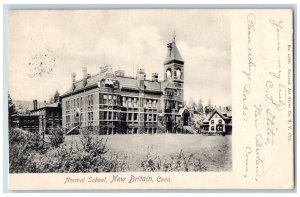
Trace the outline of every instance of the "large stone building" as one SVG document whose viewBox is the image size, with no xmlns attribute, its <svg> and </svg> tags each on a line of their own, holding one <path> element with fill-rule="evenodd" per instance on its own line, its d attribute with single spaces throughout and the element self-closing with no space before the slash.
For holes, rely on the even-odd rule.
<svg viewBox="0 0 300 197">
<path fill-rule="evenodd" d="M 62 100 L 62 124 L 68 133 L 72 133 L 81 132 L 80 128 L 88 128 L 96 134 L 109 134 L 124 133 L 128 134 L 139 133 L 148 133 L 152 134 L 157 133 L 168 132 L 172 133 L 185 131 L 189 125 L 190 117 L 190 113 L 184 106 L 184 62 L 179 52 L 175 42 L 175 37 L 172 42 L 167 44 L 167 55 L 163 65 L 164 69 L 164 81 L 158 81 L 158 73 L 152 73 L 152 80 L 146 80 L 146 72 L 142 69 L 138 69 L 135 77 L 130 77 L 125 75 L 125 71 L 119 70 L 113 72 L 111 66 L 100 67 L 99 73 L 91 76 L 87 71 L 87 67 L 83 67 L 83 79 L 76 81 L 76 74 L 72 72 L 72 88 L 61 96 Z"/>
</svg>

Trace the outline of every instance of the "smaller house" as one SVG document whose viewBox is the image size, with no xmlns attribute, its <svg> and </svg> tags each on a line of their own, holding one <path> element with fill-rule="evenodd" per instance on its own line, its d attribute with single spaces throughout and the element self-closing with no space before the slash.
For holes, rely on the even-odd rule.
<svg viewBox="0 0 300 197">
<path fill-rule="evenodd" d="M 16 114 L 14 115 L 12 115 L 12 127 L 15 127 L 32 132 L 38 132 L 39 130 L 39 117 L 36 115 L 17 114 Z"/>
<path fill-rule="evenodd" d="M 33 115 L 38 117 L 39 127 L 39 131 L 40 133 L 45 132 L 45 134 L 49 134 L 49 130 L 58 126 L 61 126 L 62 124 L 62 112 L 61 103 L 59 102 L 53 103 L 51 104 L 45 103 L 44 106 L 37 107 L 37 100 L 34 100 L 33 102 L 34 108 L 31 112 L 32 117 Z"/>
<path fill-rule="evenodd" d="M 225 113 L 223 114 L 216 110 L 214 110 L 211 114 L 207 116 L 200 127 L 200 131 L 201 133 L 210 134 L 223 134 L 221 135 L 231 134 L 232 130 L 232 116 Z"/>
</svg>

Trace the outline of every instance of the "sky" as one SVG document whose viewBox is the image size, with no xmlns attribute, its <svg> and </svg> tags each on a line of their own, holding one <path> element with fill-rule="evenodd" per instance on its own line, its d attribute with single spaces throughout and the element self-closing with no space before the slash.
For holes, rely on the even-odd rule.
<svg viewBox="0 0 300 197">
<path fill-rule="evenodd" d="M 82 78 L 82 67 L 86 66 L 88 71 L 91 75 L 98 74 L 100 66 L 111 65 L 114 70 L 120 69 L 125 70 L 126 75 L 135 76 L 137 68 L 144 68 L 147 74 L 146 78 L 151 79 L 151 74 L 157 72 L 162 81 L 164 69 L 163 64 L 167 51 L 167 43 L 171 42 L 175 30 L 176 38 L 176 44 L 184 61 L 185 76 L 185 99 L 188 103 L 191 97 L 197 102 L 201 98 L 205 104 L 210 99 L 213 105 L 220 106 L 231 105 L 231 84 L 230 21 L 226 10 L 169 10 L 165 9 L 157 10 L 123 10 L 107 10 L 31 11 L 10 11 L 9 16 L 8 43 L 8 80 L 9 92 L 13 100 L 48 100 L 57 90 L 62 94 L 71 87 L 71 73 L 75 71 L 77 80 Z"/>
</svg>

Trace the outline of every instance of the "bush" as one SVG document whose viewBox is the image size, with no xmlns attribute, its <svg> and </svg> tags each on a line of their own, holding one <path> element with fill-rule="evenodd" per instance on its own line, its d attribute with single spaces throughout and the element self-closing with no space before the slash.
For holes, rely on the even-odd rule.
<svg viewBox="0 0 300 197">
<path fill-rule="evenodd" d="M 91 135 L 85 134 L 80 137 L 80 143 L 78 144 L 72 142 L 70 146 L 65 145 L 55 149 L 55 153 L 51 155 L 45 165 L 41 165 L 41 171 L 44 172 L 82 172 L 114 172 L 125 171 L 126 167 L 126 161 L 127 157 L 122 157 L 117 154 L 113 154 L 110 156 L 106 153 L 109 151 L 106 147 L 107 139 L 103 139 L 102 137 L 98 136 Z"/>
<path fill-rule="evenodd" d="M 59 145 L 63 143 L 65 139 L 64 132 L 65 131 L 61 128 L 57 127 L 57 128 L 50 130 L 50 134 L 49 136 L 50 142 L 53 147 L 59 147 Z"/>
<path fill-rule="evenodd" d="M 144 172 L 145 171 L 151 172 L 164 171 L 166 172 L 171 171 L 187 171 L 185 172 L 192 171 L 205 171 L 208 169 L 200 159 L 196 160 L 194 157 L 194 153 L 187 156 L 185 155 L 181 149 L 180 153 L 175 157 L 165 158 L 163 159 L 153 152 L 153 147 L 148 147 L 146 152 L 146 156 L 141 162 L 141 166 Z"/>
<path fill-rule="evenodd" d="M 39 140 L 36 134 L 33 134 L 22 132 L 19 129 L 11 128 L 9 132 L 9 169 L 10 173 L 29 172 L 35 172 L 36 170 L 36 166 L 34 162 L 33 161 L 33 155 L 35 155 L 31 152 L 34 150 L 38 150 L 40 146 Z"/>
</svg>

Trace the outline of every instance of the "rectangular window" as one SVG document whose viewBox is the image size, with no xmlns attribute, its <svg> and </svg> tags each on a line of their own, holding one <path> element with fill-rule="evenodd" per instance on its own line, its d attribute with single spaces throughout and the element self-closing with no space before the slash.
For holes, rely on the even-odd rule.
<svg viewBox="0 0 300 197">
<path fill-rule="evenodd" d="M 211 131 L 214 131 L 214 126 L 211 126 Z"/>
<path fill-rule="evenodd" d="M 117 105 L 117 96 L 114 95 L 113 98 L 113 104 L 116 105 Z"/>
<path fill-rule="evenodd" d="M 114 119 L 117 120 L 118 119 L 117 114 L 117 112 L 114 112 Z"/>
<path fill-rule="evenodd" d="M 132 119 L 132 114 L 130 112 L 128 115 L 128 120 L 131 121 Z"/>
<path fill-rule="evenodd" d="M 126 106 L 126 98 L 124 97 L 122 97 L 122 104 L 125 108 Z"/>
<path fill-rule="evenodd" d="M 156 100 L 154 100 L 152 104 L 152 107 L 155 108 L 156 108 Z"/>
<path fill-rule="evenodd" d="M 90 105 L 93 105 L 93 95 L 89 95 L 91 96 L 91 101 Z"/>
<path fill-rule="evenodd" d="M 69 123 L 70 123 L 70 116 L 66 116 L 66 122 Z"/>
<path fill-rule="evenodd" d="M 153 117 L 153 121 L 157 121 L 156 118 L 156 114 L 154 114 Z"/>
<path fill-rule="evenodd" d="M 88 106 L 92 106 L 93 104 L 93 95 L 88 95 Z"/>
<path fill-rule="evenodd" d="M 107 117 L 107 111 L 104 111 L 104 118 L 106 121 Z"/>
<path fill-rule="evenodd" d="M 137 121 L 138 119 L 138 114 L 136 113 L 134 113 L 134 120 Z"/>
<path fill-rule="evenodd" d="M 112 112 L 108 112 L 108 119 L 111 120 L 112 118 Z"/>
<path fill-rule="evenodd" d="M 104 104 L 107 104 L 108 103 L 107 96 L 108 95 L 105 95 L 103 96 L 104 100 Z"/>
<path fill-rule="evenodd" d="M 93 112 L 88 112 L 88 120 L 91 121 L 93 120 Z"/>
<path fill-rule="evenodd" d="M 128 98 L 128 107 L 132 107 L 131 98 Z"/>
<path fill-rule="evenodd" d="M 148 107 L 151 108 L 152 106 L 152 102 L 149 98 Z"/>
<path fill-rule="evenodd" d="M 211 124 L 214 124 L 214 120 L 211 120 Z"/>
<path fill-rule="evenodd" d="M 113 104 L 112 97 L 112 95 L 108 95 L 108 104 L 111 105 Z"/>
<path fill-rule="evenodd" d="M 134 100 L 134 107 L 138 107 L 137 102 L 137 98 L 132 99 Z"/>
<path fill-rule="evenodd" d="M 149 121 L 152 121 L 152 114 L 149 114 Z"/>
<path fill-rule="evenodd" d="M 146 109 L 147 105 L 147 99 L 144 99 L 144 106 Z"/>
<path fill-rule="evenodd" d="M 144 115 L 144 120 L 147 121 L 147 114 Z"/>
</svg>

